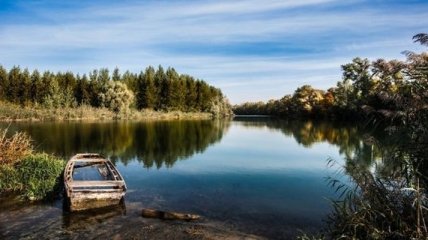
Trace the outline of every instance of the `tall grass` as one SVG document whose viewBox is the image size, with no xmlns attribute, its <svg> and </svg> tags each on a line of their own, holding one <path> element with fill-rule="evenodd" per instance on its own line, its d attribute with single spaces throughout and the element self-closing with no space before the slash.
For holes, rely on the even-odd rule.
<svg viewBox="0 0 428 240">
<path fill-rule="evenodd" d="M 146 109 L 139 111 L 135 109 L 126 112 L 116 113 L 105 108 L 97 108 L 86 105 L 84 105 L 74 108 L 70 107 L 64 108 L 47 108 L 39 106 L 27 107 L 23 107 L 19 105 L 0 101 L 0 121 L 37 121 L 70 120 L 147 120 L 180 119 L 209 119 L 213 117 L 213 114 L 204 112 L 193 112 L 171 111 L 169 112 L 157 111 Z"/>
<path fill-rule="evenodd" d="M 45 153 L 35 153 L 37 154 L 32 154 L 24 158 L 13 166 L 8 165 L 0 166 L 0 190 L 7 191 L 13 191 L 18 192 L 27 199 L 34 200 L 39 200 L 53 195 L 58 188 L 60 181 L 60 177 L 65 165 L 65 161 Z"/>
<path fill-rule="evenodd" d="M 33 147 L 29 136 L 22 132 L 18 132 L 9 137 L 7 128 L 0 131 L 0 192 L 5 191 L 12 191 L 20 193 L 25 198 L 33 200 L 37 200 L 45 198 L 55 191 L 59 181 L 59 177 L 65 165 L 65 161 L 44 153 L 33 153 Z"/>
<path fill-rule="evenodd" d="M 26 156 L 32 153 L 32 145 L 30 137 L 26 134 L 22 132 L 18 132 L 14 134 L 10 137 L 7 137 L 8 129 L 0 130 L 0 165 L 8 165 L 16 163 Z"/>
<path fill-rule="evenodd" d="M 329 216 L 327 221 L 328 225 L 327 233 L 331 239 L 428 239 L 428 233 L 426 223 L 428 220 L 428 201 L 424 189 L 420 188 L 418 179 L 416 179 L 417 184 L 410 183 L 401 178 L 382 178 L 371 172 L 351 162 L 347 162 L 346 171 L 350 174 L 352 183 L 351 185 L 346 185 L 334 179 L 330 179 L 330 184 L 339 192 L 341 196 L 339 200 L 333 202 L 333 211 Z"/>
</svg>

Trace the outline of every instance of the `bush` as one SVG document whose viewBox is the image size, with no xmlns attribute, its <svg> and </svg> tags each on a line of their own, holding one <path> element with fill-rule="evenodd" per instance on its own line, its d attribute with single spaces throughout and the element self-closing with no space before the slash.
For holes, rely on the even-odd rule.
<svg viewBox="0 0 428 240">
<path fill-rule="evenodd" d="M 23 188 L 19 181 L 19 179 L 17 171 L 14 166 L 8 165 L 0 165 L 0 192 L 3 191 L 17 191 Z"/>
<path fill-rule="evenodd" d="M 103 106 L 116 113 L 116 114 L 120 112 L 125 111 L 125 112 L 129 110 L 129 107 L 133 101 L 134 97 L 134 94 L 129 90 L 125 84 L 118 82 L 110 82 L 107 86 L 107 91 L 104 93 L 100 94 L 101 101 Z"/>
<path fill-rule="evenodd" d="M 32 150 L 32 146 L 30 137 L 26 134 L 22 132 L 17 132 L 11 137 L 7 137 L 7 133 L 8 129 L 0 130 L 0 165 L 7 165 L 14 164 L 30 154 L 31 154 Z"/>
<path fill-rule="evenodd" d="M 18 163 L 13 166 L 5 165 L 0 166 L 0 191 L 15 191 L 21 193 L 23 197 L 32 200 L 39 200 L 47 197 L 55 191 L 59 183 L 59 177 L 65 165 L 65 161 L 50 155 L 43 153 L 38 153 L 36 154 L 32 154 L 24 158 Z"/>
</svg>

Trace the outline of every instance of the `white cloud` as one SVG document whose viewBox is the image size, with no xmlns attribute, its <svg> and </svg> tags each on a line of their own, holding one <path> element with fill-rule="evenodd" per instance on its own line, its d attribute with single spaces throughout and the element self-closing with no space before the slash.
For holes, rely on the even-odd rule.
<svg viewBox="0 0 428 240">
<path fill-rule="evenodd" d="M 326 88 L 340 79 L 340 65 L 350 61 L 354 56 L 394 58 L 399 57 L 402 50 L 422 49 L 412 45 L 411 35 L 425 29 L 428 22 L 428 13 L 421 8 L 387 10 L 366 8 L 352 12 L 352 5 L 348 8 L 328 8 L 342 3 L 333 0 L 279 1 L 224 1 L 199 1 L 186 6 L 181 2 L 165 2 L 157 1 L 129 4 L 118 2 L 113 5 L 96 5 L 91 2 L 66 9 L 54 10 L 46 7 L 53 2 L 44 2 L 31 5 L 25 4 L 26 10 L 36 16 L 38 20 L 12 23 L 0 23 L 0 63 L 8 67 L 15 64 L 42 69 L 71 70 L 83 73 L 98 67 L 118 67 L 135 71 L 150 65 L 174 66 L 177 70 L 202 78 L 223 89 L 233 102 L 243 102 L 247 94 L 252 99 L 264 100 L 293 92 L 295 87 L 307 83 Z M 216 47 L 233 45 L 238 48 L 242 43 L 272 42 L 279 48 L 295 47 L 307 49 L 305 53 L 284 50 L 281 54 L 266 54 L 261 46 L 251 54 L 243 52 L 235 53 L 233 49 L 216 52 Z M 178 51 L 174 48 L 184 44 L 189 47 Z M 212 47 L 213 52 L 198 48 Z"/>
</svg>

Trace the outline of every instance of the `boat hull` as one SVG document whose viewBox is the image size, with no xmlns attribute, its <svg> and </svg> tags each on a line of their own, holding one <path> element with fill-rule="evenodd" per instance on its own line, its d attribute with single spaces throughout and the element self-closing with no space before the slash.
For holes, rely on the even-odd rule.
<svg viewBox="0 0 428 240">
<path fill-rule="evenodd" d="M 97 154 L 88 153 L 84 154 L 77 154 L 68 161 L 64 171 L 64 180 L 66 201 L 70 211 L 80 211 L 90 209 L 106 207 L 119 204 L 123 198 L 127 188 L 122 176 L 111 162 Z M 99 174 L 94 177 L 94 171 Z"/>
<path fill-rule="evenodd" d="M 123 198 L 125 194 L 124 192 L 117 192 L 113 193 L 109 192 L 104 193 L 82 192 L 77 193 L 73 193 L 68 199 L 69 205 L 69 210 L 73 212 L 74 211 L 80 211 L 97 208 L 101 208 L 119 204 Z"/>
</svg>

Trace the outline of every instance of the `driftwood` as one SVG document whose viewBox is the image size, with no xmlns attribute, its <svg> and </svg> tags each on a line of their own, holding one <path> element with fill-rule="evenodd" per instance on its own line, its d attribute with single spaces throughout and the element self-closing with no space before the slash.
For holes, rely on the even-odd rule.
<svg viewBox="0 0 428 240">
<path fill-rule="evenodd" d="M 157 218 L 167 220 L 181 220 L 188 221 L 201 219 L 199 215 L 183 213 L 171 212 L 162 211 L 153 209 L 142 209 L 142 216 L 146 218 Z"/>
</svg>

